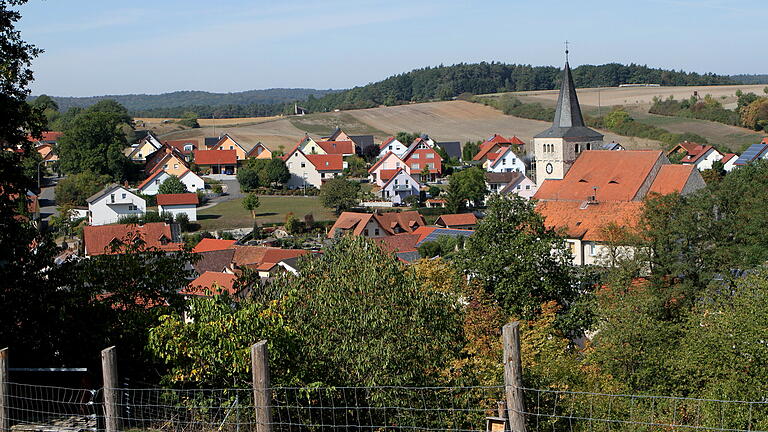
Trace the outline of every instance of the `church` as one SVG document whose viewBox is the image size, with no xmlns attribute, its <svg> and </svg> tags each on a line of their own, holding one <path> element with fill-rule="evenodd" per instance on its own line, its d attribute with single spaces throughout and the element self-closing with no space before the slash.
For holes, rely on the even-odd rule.
<svg viewBox="0 0 768 432">
<path fill-rule="evenodd" d="M 643 200 L 650 194 L 690 193 L 704 187 L 705 183 L 699 172 L 693 166 L 671 164 L 662 150 L 630 150 L 615 151 L 603 149 L 603 135 L 585 126 L 570 68 L 566 59 L 553 125 L 533 138 L 536 161 L 536 181 L 539 188 L 533 198 L 538 200 L 537 211 L 544 216 L 546 225 L 561 232 L 566 238 L 576 265 L 605 264 L 607 257 L 615 251 L 607 246 L 612 242 L 609 227 L 631 228 L 636 225 L 643 211 Z"/>
</svg>

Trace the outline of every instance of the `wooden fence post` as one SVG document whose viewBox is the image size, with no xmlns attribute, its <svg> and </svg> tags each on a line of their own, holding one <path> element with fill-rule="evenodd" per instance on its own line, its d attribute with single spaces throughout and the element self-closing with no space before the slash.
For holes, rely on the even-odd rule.
<svg viewBox="0 0 768 432">
<path fill-rule="evenodd" d="M 268 354 L 266 340 L 262 340 L 251 346 L 252 376 L 253 398 L 253 402 L 256 418 L 256 432 L 271 432 L 272 425 L 271 406 L 270 371 L 269 373 Z"/>
<path fill-rule="evenodd" d="M 8 348 L 0 349 L 0 432 L 6 432 L 10 431 L 9 392 L 9 376 L 8 355 L 9 351 Z"/>
<path fill-rule="evenodd" d="M 101 351 L 104 400 L 105 428 L 106 432 L 118 432 L 119 428 L 118 409 L 118 383 L 117 364 L 116 347 L 112 346 Z"/>
<path fill-rule="evenodd" d="M 514 322 L 503 326 L 504 372 L 505 390 L 510 431 L 515 432 L 526 432 L 525 419 L 525 412 L 522 385 L 522 368 L 520 352 L 519 322 Z"/>
</svg>

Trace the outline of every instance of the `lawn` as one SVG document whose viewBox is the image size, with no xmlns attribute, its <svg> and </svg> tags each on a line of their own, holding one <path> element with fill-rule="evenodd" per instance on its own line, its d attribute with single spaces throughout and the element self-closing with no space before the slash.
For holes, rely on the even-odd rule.
<svg viewBox="0 0 768 432">
<path fill-rule="evenodd" d="M 289 196 L 259 196 L 261 205 L 257 211 L 257 221 L 264 223 L 283 223 L 288 212 L 293 212 L 295 216 L 301 219 L 304 215 L 312 213 L 316 221 L 331 220 L 335 219 L 333 212 L 321 206 L 319 199 L 315 197 Z M 252 227 L 253 221 L 250 212 L 244 209 L 242 205 L 242 198 L 223 202 L 212 207 L 198 212 L 198 222 L 203 230 L 213 231 L 222 229 Z"/>
</svg>

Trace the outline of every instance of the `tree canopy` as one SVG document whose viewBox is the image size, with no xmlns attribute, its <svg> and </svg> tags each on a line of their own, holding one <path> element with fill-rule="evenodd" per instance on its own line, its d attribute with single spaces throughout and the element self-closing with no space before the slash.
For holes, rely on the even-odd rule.
<svg viewBox="0 0 768 432">
<path fill-rule="evenodd" d="M 327 181 L 321 186 L 319 195 L 322 205 L 328 208 L 332 208 L 338 214 L 353 207 L 359 203 L 359 195 L 361 188 L 358 182 L 348 180 L 342 177 L 337 177 Z"/>
</svg>

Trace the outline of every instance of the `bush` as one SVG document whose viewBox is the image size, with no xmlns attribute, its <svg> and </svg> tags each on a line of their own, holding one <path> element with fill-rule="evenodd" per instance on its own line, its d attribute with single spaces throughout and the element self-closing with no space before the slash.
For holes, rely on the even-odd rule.
<svg viewBox="0 0 768 432">
<path fill-rule="evenodd" d="M 215 184 L 211 186 L 211 191 L 216 194 L 222 194 L 223 192 L 223 188 L 221 184 Z"/>
<path fill-rule="evenodd" d="M 189 230 L 190 226 L 190 222 L 189 217 L 186 213 L 178 213 L 175 218 L 175 222 L 179 225 L 180 229 L 185 232 Z"/>
</svg>

